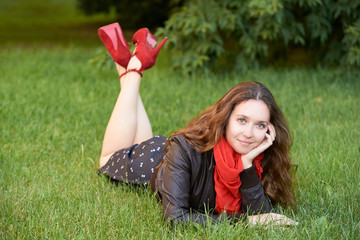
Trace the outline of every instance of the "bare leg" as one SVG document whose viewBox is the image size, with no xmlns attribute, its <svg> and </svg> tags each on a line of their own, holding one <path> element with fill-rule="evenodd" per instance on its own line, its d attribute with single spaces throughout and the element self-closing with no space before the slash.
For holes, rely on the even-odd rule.
<svg viewBox="0 0 360 240">
<path fill-rule="evenodd" d="M 139 94 L 138 96 L 137 119 L 137 128 L 136 133 L 133 144 L 138 143 L 140 143 L 149 139 L 153 137 L 153 134 L 151 124 L 141 98 Z"/>
<path fill-rule="evenodd" d="M 112 154 L 118 150 L 132 146 L 133 144 L 142 142 L 152 137 L 152 131 L 150 122 L 142 102 L 139 92 L 141 77 L 137 72 L 129 72 L 120 79 L 121 89 L 109 121 L 105 132 L 100 160 L 100 168 L 108 161 Z M 137 58 L 134 57 L 130 60 L 128 68 L 133 68 L 142 65 Z M 125 69 L 116 64 L 119 74 L 123 73 Z"/>
</svg>

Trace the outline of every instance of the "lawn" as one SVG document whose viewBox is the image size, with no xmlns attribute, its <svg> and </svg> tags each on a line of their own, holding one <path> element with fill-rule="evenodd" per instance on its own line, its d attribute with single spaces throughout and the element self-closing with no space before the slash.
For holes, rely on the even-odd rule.
<svg viewBox="0 0 360 240">
<path fill-rule="evenodd" d="M 149 189 L 135 189 L 125 186 L 117 187 L 96 174 L 103 135 L 119 90 L 118 79 L 114 68 L 100 68 L 90 59 L 96 59 L 103 46 L 94 42 L 83 46 L 63 44 L 46 45 L 44 49 L 38 41 L 29 45 L 4 43 L 0 49 L 0 145 L 0 239 L 216 239 L 357 239 L 360 234 L 360 211 L 359 207 L 360 191 L 360 120 L 360 70 L 331 68 L 299 69 L 277 69 L 269 68 L 238 74 L 231 73 L 225 74 L 183 76 L 172 72 L 169 67 L 167 51 L 161 51 L 156 66 L 144 73 L 141 89 L 141 94 L 151 120 L 155 134 L 169 135 L 172 131 L 182 127 L 202 110 L 216 101 L 235 84 L 244 81 L 258 81 L 264 83 L 273 93 L 288 120 L 293 139 L 291 154 L 293 162 L 297 164 L 295 191 L 298 201 L 297 208 L 293 210 L 276 209 L 299 222 L 300 226 L 287 228 L 271 227 L 250 227 L 243 224 L 232 226 L 227 223 L 204 227 L 193 225 L 172 228 L 163 221 L 161 204 L 157 202 Z"/>
<path fill-rule="evenodd" d="M 359 209 L 360 189 L 358 184 L 360 171 L 359 152 L 360 125 L 359 120 L 359 71 L 321 69 L 313 70 L 300 69 L 282 70 L 267 69 L 240 74 L 183 77 L 172 73 L 166 67 L 166 52 L 161 52 L 158 64 L 152 69 L 144 73 L 141 92 L 156 134 L 166 135 L 181 127 L 203 109 L 214 102 L 234 84 L 244 81 L 260 81 L 271 89 L 289 121 L 293 138 L 292 158 L 298 166 L 295 192 L 298 199 L 297 209 L 286 213 L 301 223 L 298 227 L 285 229 L 271 228 L 266 230 L 249 228 L 241 225 L 231 227 L 225 224 L 203 228 L 172 229 L 163 222 L 161 206 L 153 197 L 150 190 L 143 191 L 122 187 L 116 187 L 96 174 L 103 133 L 119 90 L 115 69 L 97 68 L 87 62 L 97 54 L 97 49 L 84 49 L 70 48 L 1 50 L 0 78 L 1 88 L 1 163 L 0 178 L 1 186 L 0 207 L 1 211 L 0 238 L 12 239 L 45 238 L 150 238 L 236 238 L 240 236 L 246 238 L 275 238 L 280 235 L 286 238 L 355 238 L 359 233 Z"/>
<path fill-rule="evenodd" d="M 81 12 L 76 7 L 77 0 L 10 0 L 2 0 L 0 3 L 0 46 L 5 46 L 9 47 L 18 46 L 26 47 L 30 44 L 40 46 L 51 47 L 57 45 L 92 46 L 98 43 L 97 32 L 92 30 L 108 23 L 114 21 L 115 17 L 114 13 L 106 14 L 99 14 L 88 16 Z"/>
</svg>

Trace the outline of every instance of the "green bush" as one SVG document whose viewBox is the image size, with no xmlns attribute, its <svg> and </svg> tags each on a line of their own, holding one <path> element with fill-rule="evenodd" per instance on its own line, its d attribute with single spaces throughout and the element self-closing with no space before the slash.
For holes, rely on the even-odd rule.
<svg viewBox="0 0 360 240">
<path fill-rule="evenodd" d="M 157 35 L 166 35 L 170 37 L 167 46 L 177 52 L 174 62 L 175 68 L 179 68 L 184 72 L 190 73 L 198 69 L 227 68 L 242 70 L 249 68 L 254 68 L 267 64 L 286 62 L 295 58 L 293 54 L 301 52 L 304 56 L 301 60 L 300 64 L 336 64 L 359 67 L 360 63 L 360 0 L 250 0 L 246 1 L 222 0 L 186 0 L 183 5 L 176 10 L 166 22 L 164 27 L 157 30 Z"/>
</svg>

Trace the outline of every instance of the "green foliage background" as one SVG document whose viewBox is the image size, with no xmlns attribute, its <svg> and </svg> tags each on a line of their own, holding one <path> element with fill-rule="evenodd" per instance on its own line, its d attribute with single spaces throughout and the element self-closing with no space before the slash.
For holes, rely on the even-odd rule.
<svg viewBox="0 0 360 240">
<path fill-rule="evenodd" d="M 159 29 L 157 34 L 170 36 L 167 46 L 177 52 L 174 62 L 175 68 L 179 68 L 184 72 L 190 73 L 202 68 L 210 69 L 215 67 L 228 69 L 241 70 L 277 63 L 284 64 L 292 63 L 304 65 L 326 64 L 331 65 L 340 65 L 356 67 L 360 67 L 360 0 L 250 0 L 244 1 L 222 0 L 187 0 L 182 7 L 177 8 L 165 23 L 165 27 Z M 178 4 L 180 1 L 173 1 Z"/>
<path fill-rule="evenodd" d="M 172 6 L 168 0 L 150 0 L 144 1 L 122 0 L 77 0 L 78 8 L 82 10 L 85 14 L 91 15 L 97 13 L 107 13 L 112 12 L 116 13 L 116 20 L 120 22 L 121 26 L 127 28 L 132 28 L 136 29 L 144 27 L 153 28 L 160 26 L 163 26 L 164 21 L 169 17 L 168 15 L 169 11 Z"/>
</svg>

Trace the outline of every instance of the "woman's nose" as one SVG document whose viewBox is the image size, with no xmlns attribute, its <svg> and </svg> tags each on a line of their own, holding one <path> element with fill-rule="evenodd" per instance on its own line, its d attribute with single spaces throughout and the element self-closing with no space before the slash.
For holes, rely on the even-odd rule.
<svg viewBox="0 0 360 240">
<path fill-rule="evenodd" d="M 252 127 L 250 125 L 246 125 L 248 126 L 245 126 L 243 133 L 244 136 L 248 138 L 252 137 Z"/>
</svg>

